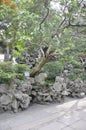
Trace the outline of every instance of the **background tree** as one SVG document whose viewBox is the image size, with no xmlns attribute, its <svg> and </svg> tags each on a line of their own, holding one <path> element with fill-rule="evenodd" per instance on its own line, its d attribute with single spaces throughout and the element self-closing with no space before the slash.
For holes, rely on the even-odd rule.
<svg viewBox="0 0 86 130">
<path fill-rule="evenodd" d="M 32 0 L 27 1 L 27 0 L 18 1 L 14 0 L 16 4 L 18 9 L 14 14 L 14 11 L 9 7 L 7 7 L 3 5 L 0 6 L 1 14 L 1 19 L 4 20 L 8 18 L 10 18 L 11 23 L 9 27 L 9 28 L 3 30 L 5 30 L 1 36 L 1 40 L 4 39 L 3 36 L 6 37 L 7 35 L 7 38 L 5 38 L 6 45 L 7 45 L 8 33 L 8 32 L 12 32 L 10 37 L 13 39 L 12 40 L 9 45 L 13 45 L 12 49 L 13 47 L 14 49 L 17 45 L 17 48 L 21 50 L 25 49 L 26 52 L 27 48 L 25 48 L 26 44 L 27 43 L 30 48 L 28 53 L 33 52 L 35 48 L 39 48 L 40 49 L 43 47 L 48 47 L 48 48 L 45 54 L 41 58 L 38 62 L 37 66 L 36 67 L 32 69 L 31 76 L 34 76 L 44 65 L 48 60 L 48 58 L 54 55 L 58 57 L 59 58 L 57 59 L 62 61 L 60 62 L 67 63 L 70 61 L 76 61 L 80 55 L 85 55 L 86 53 L 86 46 L 85 44 L 86 40 L 85 36 L 86 30 L 86 24 L 85 26 L 86 18 L 85 20 L 86 14 L 85 1 L 83 0 L 58 0 L 60 1 L 54 0 L 34 0 L 36 1 Z M 15 34 L 15 39 L 12 38 Z M 8 10 L 9 11 L 11 12 L 9 14 Z M 6 36 L 4 35 L 7 34 Z"/>
</svg>

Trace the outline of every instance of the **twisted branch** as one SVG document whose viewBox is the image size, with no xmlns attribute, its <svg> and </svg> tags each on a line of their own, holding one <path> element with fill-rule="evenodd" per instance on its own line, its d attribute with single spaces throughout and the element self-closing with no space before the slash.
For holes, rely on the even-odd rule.
<svg viewBox="0 0 86 130">
<path fill-rule="evenodd" d="M 47 12 L 45 16 L 42 20 L 39 25 L 39 31 L 42 27 L 42 25 L 45 21 L 49 14 L 49 10 L 48 5 L 47 7 L 44 3 L 45 9 L 46 7 Z"/>
</svg>

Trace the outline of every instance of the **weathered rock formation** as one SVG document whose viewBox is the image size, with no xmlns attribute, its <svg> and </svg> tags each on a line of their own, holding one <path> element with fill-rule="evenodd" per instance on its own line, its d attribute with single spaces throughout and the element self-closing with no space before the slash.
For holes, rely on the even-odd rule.
<svg viewBox="0 0 86 130">
<path fill-rule="evenodd" d="M 28 108 L 30 104 L 30 102 L 43 103 L 57 102 L 61 102 L 64 101 L 65 97 L 68 96 L 81 98 L 85 96 L 86 94 L 86 81 L 82 81 L 81 79 L 78 79 L 74 81 L 70 81 L 69 79 L 61 77 L 56 77 L 55 82 L 54 84 L 46 84 L 45 79 L 47 76 L 47 74 L 45 73 L 40 73 L 39 75 L 34 78 L 30 78 L 30 77 L 23 83 L 22 83 L 17 79 L 16 79 L 9 84 L 11 85 L 4 84 L 0 84 L 0 110 L 11 110 L 15 112 L 18 112 L 19 110 L 23 110 Z"/>
<path fill-rule="evenodd" d="M 30 104 L 31 98 L 29 95 L 31 94 L 31 91 L 32 87 L 29 81 L 24 82 L 26 83 L 21 84 L 20 81 L 18 81 L 17 79 L 13 81 L 10 85 L 4 84 L 0 84 L 0 108 L 4 110 L 13 110 L 14 112 L 18 112 L 18 109 L 22 109 L 21 110 L 28 108 L 29 104 Z"/>
</svg>

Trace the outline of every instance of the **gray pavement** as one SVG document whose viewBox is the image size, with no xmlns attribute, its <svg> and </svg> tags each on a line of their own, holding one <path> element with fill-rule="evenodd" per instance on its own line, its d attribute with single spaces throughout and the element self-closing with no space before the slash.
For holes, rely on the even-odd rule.
<svg viewBox="0 0 86 130">
<path fill-rule="evenodd" d="M 81 99 L 69 100 L 69 101 L 62 104 L 55 104 L 41 105 L 35 104 L 29 107 L 28 110 L 21 112 L 14 114 L 16 113 L 0 113 L 0 130 L 86 130 L 86 98 Z"/>
</svg>

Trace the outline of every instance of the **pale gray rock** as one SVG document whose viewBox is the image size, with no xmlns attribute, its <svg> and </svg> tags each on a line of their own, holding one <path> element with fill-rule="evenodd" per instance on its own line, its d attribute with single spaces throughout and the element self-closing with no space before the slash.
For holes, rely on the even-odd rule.
<svg viewBox="0 0 86 130">
<path fill-rule="evenodd" d="M 5 94 L 1 96 L 0 99 L 0 104 L 3 105 L 7 105 L 11 103 L 12 101 L 12 97 L 8 95 Z"/>
<path fill-rule="evenodd" d="M 32 86 L 33 84 L 34 86 L 35 82 L 34 78 L 29 77 L 29 82 L 30 82 Z"/>
<path fill-rule="evenodd" d="M 14 112 L 18 112 L 18 103 L 16 99 L 14 100 L 13 101 L 11 105 L 12 108 Z"/>
<path fill-rule="evenodd" d="M 4 84 L 0 84 L 0 94 L 2 94 L 6 93 L 8 89 L 8 85 Z"/>
<path fill-rule="evenodd" d="M 22 97 L 23 99 L 20 103 L 21 108 L 24 109 L 28 108 L 30 103 L 31 98 L 26 94 L 22 94 Z"/>
<path fill-rule="evenodd" d="M 66 90 L 61 93 L 61 94 L 65 96 L 68 96 L 70 93 Z"/>
<path fill-rule="evenodd" d="M 86 80 L 85 82 L 84 80 L 83 85 L 82 91 L 85 92 L 86 95 Z"/>
<path fill-rule="evenodd" d="M 28 95 L 21 92 L 17 92 L 15 95 L 15 97 L 18 101 L 19 99 L 19 107 L 20 105 L 22 109 L 28 108 L 28 107 L 30 103 L 31 97 L 28 96 Z"/>
<path fill-rule="evenodd" d="M 18 87 L 21 83 L 19 79 L 18 79 L 13 79 L 12 83 L 17 85 Z"/>
<path fill-rule="evenodd" d="M 54 84 L 53 85 L 54 90 L 58 93 L 59 93 L 66 90 L 67 83 L 66 85 L 65 81 L 66 80 L 62 77 L 57 76 Z"/>
<path fill-rule="evenodd" d="M 37 92 L 36 91 L 32 91 L 31 94 L 35 96 L 37 95 Z"/>
<path fill-rule="evenodd" d="M 86 97 L 85 96 L 85 93 L 83 92 L 80 93 L 79 94 L 78 92 L 77 97 L 82 98 Z"/>
<path fill-rule="evenodd" d="M 45 83 L 45 79 L 47 78 L 47 74 L 45 73 L 40 73 L 39 75 L 35 76 L 35 82 L 42 85 Z"/>
<path fill-rule="evenodd" d="M 13 110 L 15 112 L 19 112 L 17 111 L 22 110 L 28 108 L 31 100 L 32 100 L 32 102 L 40 103 L 51 102 L 60 102 L 64 101 L 65 97 L 68 96 L 76 97 L 81 98 L 85 97 L 86 93 L 86 81 L 82 81 L 81 79 L 78 79 L 74 81 L 70 81 L 70 80 L 64 77 L 57 76 L 54 84 L 48 85 L 45 84 L 45 79 L 47 76 L 47 74 L 45 73 L 40 73 L 39 75 L 34 78 L 30 78 L 30 76 L 25 82 L 21 84 L 19 80 L 17 80 L 17 79 L 10 83 L 10 85 L 4 84 L 0 84 L 0 109 L 7 110 Z"/>
<path fill-rule="evenodd" d="M 59 93 L 60 91 L 61 93 L 62 88 L 62 84 L 58 82 L 55 82 L 53 86 L 54 90 Z"/>
<path fill-rule="evenodd" d="M 23 100 L 22 94 L 24 94 L 20 91 L 19 91 L 15 93 L 14 96 L 15 98 L 21 101 Z"/>
<path fill-rule="evenodd" d="M 60 83 L 64 82 L 64 78 L 59 76 L 56 76 L 55 82 L 60 82 Z"/>
<path fill-rule="evenodd" d="M 44 102 L 52 102 L 53 101 L 50 95 L 46 96 L 48 97 L 44 97 Z"/>
<path fill-rule="evenodd" d="M 45 96 L 49 96 L 49 93 L 46 93 L 38 92 L 38 95 Z"/>
<path fill-rule="evenodd" d="M 30 81 L 25 81 L 21 86 L 21 91 L 24 92 L 30 92 L 31 89 L 32 89 L 32 85 L 31 85 Z M 31 94 L 32 93 L 30 93 L 30 94 Z"/>
</svg>

